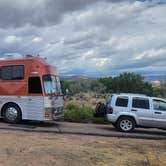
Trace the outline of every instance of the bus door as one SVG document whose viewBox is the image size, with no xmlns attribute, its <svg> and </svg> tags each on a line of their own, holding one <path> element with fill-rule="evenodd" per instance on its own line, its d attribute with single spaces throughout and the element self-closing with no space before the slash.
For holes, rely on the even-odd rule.
<svg viewBox="0 0 166 166">
<path fill-rule="evenodd" d="M 36 77 L 29 77 L 28 82 L 28 88 L 27 105 L 27 115 L 28 119 L 37 120 L 43 120 L 44 116 L 43 118 L 44 112 L 44 102 L 42 88 L 41 80 L 39 76 L 34 76 Z"/>
</svg>

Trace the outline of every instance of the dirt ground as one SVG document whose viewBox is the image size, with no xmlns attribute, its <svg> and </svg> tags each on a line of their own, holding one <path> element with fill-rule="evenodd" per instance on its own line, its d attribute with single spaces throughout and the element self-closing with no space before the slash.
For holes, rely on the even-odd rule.
<svg viewBox="0 0 166 166">
<path fill-rule="evenodd" d="M 34 133 L 18 131 L 9 131 L 1 130 L 0 137 L 0 166 L 46 166 L 44 165 L 53 166 L 89 166 L 93 165 L 98 166 L 121 166 L 125 165 L 130 166 L 158 166 L 162 166 L 166 165 L 166 140 L 159 141 L 155 140 L 126 139 L 120 138 L 111 138 L 88 136 L 64 135 L 60 135 L 41 133 Z"/>
</svg>

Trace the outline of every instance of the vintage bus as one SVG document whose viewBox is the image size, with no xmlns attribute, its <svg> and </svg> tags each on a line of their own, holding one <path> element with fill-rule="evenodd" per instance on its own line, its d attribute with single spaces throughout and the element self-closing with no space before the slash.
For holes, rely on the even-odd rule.
<svg viewBox="0 0 166 166">
<path fill-rule="evenodd" d="M 56 67 L 50 65 L 43 59 L 39 57 L 24 57 L 26 58 L 0 60 L 0 113 L 1 117 L 3 117 L 6 122 L 13 123 L 17 123 L 23 120 L 36 120 L 40 121 L 51 120 L 56 120 L 63 117 L 63 96 L 61 90 L 61 86 Z"/>
</svg>

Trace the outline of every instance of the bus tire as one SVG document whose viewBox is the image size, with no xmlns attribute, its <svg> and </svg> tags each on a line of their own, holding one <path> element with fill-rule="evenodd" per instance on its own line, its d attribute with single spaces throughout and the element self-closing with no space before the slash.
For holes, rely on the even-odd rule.
<svg viewBox="0 0 166 166">
<path fill-rule="evenodd" d="M 19 123 L 22 119 L 22 114 L 21 110 L 18 105 L 17 105 L 13 103 L 9 103 L 5 105 L 3 109 L 3 115 L 5 122 L 12 123 Z"/>
</svg>

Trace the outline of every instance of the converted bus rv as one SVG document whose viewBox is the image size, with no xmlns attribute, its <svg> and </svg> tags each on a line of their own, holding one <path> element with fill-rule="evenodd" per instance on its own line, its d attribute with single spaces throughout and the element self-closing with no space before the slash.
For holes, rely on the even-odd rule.
<svg viewBox="0 0 166 166">
<path fill-rule="evenodd" d="M 0 60 L 0 113 L 1 117 L 3 117 L 6 122 L 13 123 L 17 123 L 23 120 L 37 120 L 41 121 L 50 120 L 55 120 L 63 117 L 63 96 L 61 90 L 60 82 L 56 68 L 48 64 L 44 59 L 37 57 L 25 57 L 27 58 L 16 59 L 12 59 Z"/>
</svg>

